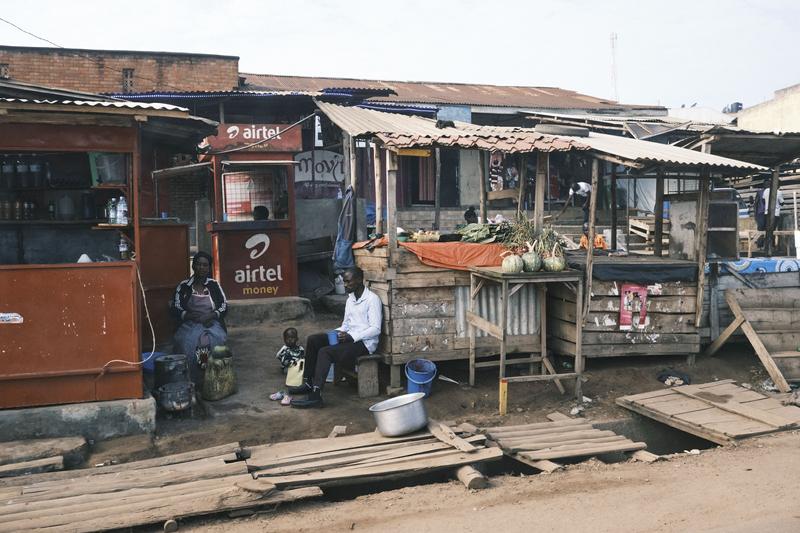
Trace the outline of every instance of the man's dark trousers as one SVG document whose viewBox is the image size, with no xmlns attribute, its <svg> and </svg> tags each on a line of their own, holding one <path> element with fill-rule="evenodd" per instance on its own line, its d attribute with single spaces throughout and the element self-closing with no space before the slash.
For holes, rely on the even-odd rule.
<svg viewBox="0 0 800 533">
<path fill-rule="evenodd" d="M 307 380 L 312 380 L 313 386 L 322 388 L 330 370 L 331 364 L 343 365 L 347 367 L 353 367 L 358 357 L 369 354 L 368 350 L 362 341 L 336 344 L 338 345 L 329 346 L 327 334 L 323 333 L 311 334 L 307 339 L 306 346 L 304 376 Z"/>
</svg>

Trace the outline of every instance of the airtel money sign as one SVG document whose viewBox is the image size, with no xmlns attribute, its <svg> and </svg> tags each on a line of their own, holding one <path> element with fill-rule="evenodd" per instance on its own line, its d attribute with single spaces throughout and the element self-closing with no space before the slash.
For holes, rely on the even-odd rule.
<svg viewBox="0 0 800 533">
<path fill-rule="evenodd" d="M 221 151 L 235 148 L 248 147 L 241 151 L 260 152 L 298 152 L 302 150 L 302 144 L 301 127 L 295 127 L 287 130 L 288 124 L 220 124 L 218 128 L 218 135 L 206 138 L 206 143 L 212 150 Z"/>
<path fill-rule="evenodd" d="M 267 298 L 293 295 L 294 280 L 296 273 L 290 263 L 289 233 L 284 231 L 257 232 L 242 230 L 244 231 L 226 231 L 218 241 L 220 256 L 220 274 L 222 286 L 229 298 L 234 299 Z"/>
</svg>

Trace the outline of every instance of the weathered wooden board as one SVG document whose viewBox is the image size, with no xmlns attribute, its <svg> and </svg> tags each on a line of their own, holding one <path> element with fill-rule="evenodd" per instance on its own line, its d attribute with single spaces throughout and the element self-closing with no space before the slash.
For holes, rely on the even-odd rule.
<svg viewBox="0 0 800 533">
<path fill-rule="evenodd" d="M 391 321 L 391 327 L 392 335 L 396 337 L 454 334 L 456 330 L 455 318 L 397 318 L 393 317 Z"/>
<path fill-rule="evenodd" d="M 663 333 L 655 332 L 651 333 L 635 331 L 608 331 L 600 332 L 583 330 L 582 341 L 584 345 L 598 344 L 603 345 L 632 344 L 646 344 L 650 345 L 663 344 L 676 344 L 699 343 L 699 334 L 695 333 Z M 576 329 L 574 324 L 569 322 L 552 318 L 547 325 L 551 334 L 561 339 L 570 341 L 574 343 L 576 339 Z"/>
<path fill-rule="evenodd" d="M 719 444 L 726 444 L 743 438 L 800 427 L 800 407 L 784 406 L 762 394 L 739 386 L 727 381 L 678 387 L 618 398 L 616 404 L 673 427 Z"/>
<path fill-rule="evenodd" d="M 688 295 L 684 296 L 648 296 L 646 306 L 648 314 L 654 313 L 683 314 L 693 313 L 696 308 L 696 301 L 695 296 Z M 619 313 L 619 308 L 620 300 L 619 296 L 595 296 L 590 300 L 589 311 L 593 312 Z M 552 299 L 560 299 L 574 304 L 576 296 L 564 287 L 556 285 L 547 291 Z"/>
<path fill-rule="evenodd" d="M 582 356 L 589 358 L 653 355 L 686 355 L 699 353 L 701 344 L 697 343 L 688 343 L 670 344 L 666 343 L 648 344 L 622 344 L 608 345 L 598 344 L 592 345 L 582 344 Z M 548 339 L 548 347 L 557 354 L 575 356 L 575 342 L 562 339 L 553 336 Z"/>
<path fill-rule="evenodd" d="M 33 439 L 4 442 L 0 445 L 0 465 L 58 456 L 64 456 L 65 465 L 81 463 L 88 449 L 87 441 L 82 437 L 62 437 L 64 438 L 40 439 Z"/>
<path fill-rule="evenodd" d="M 453 271 L 445 270 L 445 271 L 429 273 L 419 273 L 398 275 L 392 282 L 392 289 L 417 288 L 450 287 L 455 285 L 455 276 Z"/>
<path fill-rule="evenodd" d="M 695 282 L 679 282 L 668 282 L 651 284 L 647 285 L 648 289 L 648 296 L 692 296 L 696 295 L 697 288 Z M 592 284 L 592 292 L 593 296 L 619 296 L 619 290 L 624 282 L 606 281 L 597 280 L 595 279 Z"/>
<path fill-rule="evenodd" d="M 637 329 L 641 333 L 696 333 L 697 329 L 694 324 L 694 314 L 673 314 L 649 313 L 646 317 L 645 326 Z M 591 331 L 619 331 L 619 313 L 605 312 L 590 312 L 583 327 L 584 332 Z M 548 299 L 548 315 L 553 318 L 574 323 L 576 319 L 575 303 L 556 299 Z"/>
<path fill-rule="evenodd" d="M 431 287 L 412 289 L 398 289 L 395 287 L 392 291 L 392 301 L 396 304 L 405 304 L 437 301 L 435 302 L 451 301 L 455 301 L 455 290 L 451 287 Z"/>
<path fill-rule="evenodd" d="M 395 302 L 391 311 L 392 319 L 413 319 L 450 318 L 455 320 L 455 304 L 453 300 L 447 301 L 448 300 L 439 301 L 431 300 L 429 301 L 423 301 L 407 303 L 403 303 Z"/>
</svg>

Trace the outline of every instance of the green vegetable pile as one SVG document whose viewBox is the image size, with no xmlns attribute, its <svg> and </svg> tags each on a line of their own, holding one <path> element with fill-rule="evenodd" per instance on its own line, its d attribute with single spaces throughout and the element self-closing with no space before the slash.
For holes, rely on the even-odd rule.
<svg viewBox="0 0 800 533">
<path fill-rule="evenodd" d="M 508 223 L 504 222 L 499 224 L 489 224 L 471 223 L 458 230 L 457 233 L 461 235 L 461 242 L 467 242 L 484 244 L 493 242 L 504 243 L 508 240 L 511 231 L 512 225 Z"/>
</svg>

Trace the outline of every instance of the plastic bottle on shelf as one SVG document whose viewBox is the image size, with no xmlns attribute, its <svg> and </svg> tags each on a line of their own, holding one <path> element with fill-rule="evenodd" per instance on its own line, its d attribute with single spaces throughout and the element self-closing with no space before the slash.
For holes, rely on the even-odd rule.
<svg viewBox="0 0 800 533">
<path fill-rule="evenodd" d="M 116 211 L 117 209 L 116 223 L 122 225 L 128 225 L 128 209 L 126 200 L 124 196 L 121 196 L 118 201 Z"/>
<path fill-rule="evenodd" d="M 119 248 L 120 259 L 125 260 L 129 259 L 129 250 L 128 243 L 123 236 L 121 237 L 118 250 Z"/>
<path fill-rule="evenodd" d="M 117 224 L 117 202 L 115 198 L 111 198 L 108 203 L 108 224 Z"/>
<path fill-rule="evenodd" d="M 56 216 L 56 211 L 55 202 L 51 199 L 48 204 L 48 218 L 51 220 L 55 220 Z"/>
<path fill-rule="evenodd" d="M 17 183 L 17 187 L 21 188 L 25 188 L 29 187 L 29 169 L 28 162 L 20 155 L 15 164 L 16 170 Z"/>
</svg>

